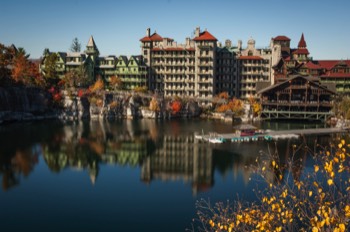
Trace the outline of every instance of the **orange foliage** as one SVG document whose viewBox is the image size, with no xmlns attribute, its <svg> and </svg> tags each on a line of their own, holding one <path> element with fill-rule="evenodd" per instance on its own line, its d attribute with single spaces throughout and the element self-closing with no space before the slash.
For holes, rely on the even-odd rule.
<svg viewBox="0 0 350 232">
<path fill-rule="evenodd" d="M 116 90 L 116 88 L 120 88 L 122 86 L 122 82 L 121 78 L 114 75 L 110 78 L 110 85 L 114 87 Z"/>
<path fill-rule="evenodd" d="M 44 85 L 44 80 L 41 76 L 39 72 L 38 65 L 31 62 L 27 59 L 25 55 L 21 54 L 18 54 L 20 55 L 14 57 L 13 60 L 12 77 L 15 82 L 19 82 L 25 84 L 32 84 L 42 86 Z"/>
<path fill-rule="evenodd" d="M 226 101 L 229 97 L 228 92 L 222 92 L 218 94 L 218 97 L 221 99 L 226 99 Z"/>
<path fill-rule="evenodd" d="M 241 114 L 243 111 L 244 104 L 243 103 L 241 100 L 234 98 L 227 103 L 228 104 L 223 104 L 218 107 L 217 107 L 216 111 L 219 112 L 225 112 L 230 110 L 236 114 Z"/>
<path fill-rule="evenodd" d="M 104 83 L 102 79 L 100 78 L 98 78 L 94 84 L 89 87 L 89 91 L 93 93 L 96 92 L 100 91 L 100 90 L 104 89 Z"/>
<path fill-rule="evenodd" d="M 179 112 L 180 112 L 180 111 L 182 107 L 182 105 L 180 101 L 174 101 L 171 106 L 172 110 L 173 113 L 175 114 Z"/>
</svg>

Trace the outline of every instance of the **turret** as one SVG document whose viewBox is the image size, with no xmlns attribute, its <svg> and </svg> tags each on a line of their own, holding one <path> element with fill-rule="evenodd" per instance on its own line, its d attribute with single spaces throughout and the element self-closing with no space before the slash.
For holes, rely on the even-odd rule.
<svg viewBox="0 0 350 232">
<path fill-rule="evenodd" d="M 90 56 L 91 56 L 92 60 L 95 62 L 97 58 L 99 55 L 99 51 L 97 47 L 93 38 L 93 37 L 92 35 L 89 39 L 89 40 L 86 47 L 85 53 Z"/>
</svg>

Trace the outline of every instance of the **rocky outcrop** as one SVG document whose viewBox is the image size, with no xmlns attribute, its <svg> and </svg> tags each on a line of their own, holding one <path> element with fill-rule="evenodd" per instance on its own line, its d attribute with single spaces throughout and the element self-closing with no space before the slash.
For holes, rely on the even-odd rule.
<svg viewBox="0 0 350 232">
<path fill-rule="evenodd" d="M 57 113 L 54 109 L 51 95 L 45 91 L 39 88 L 29 87 L 10 87 L 6 88 L 0 87 L 0 123 L 10 122 L 15 121 L 20 121 L 39 120 L 49 118 L 53 118 L 57 117 Z"/>
<path fill-rule="evenodd" d="M 175 113 L 167 108 L 168 103 L 163 99 L 159 99 L 160 105 L 160 112 L 151 112 L 148 108 L 150 101 L 150 96 L 134 94 L 123 92 L 105 92 L 99 95 L 97 101 L 95 96 L 94 102 L 88 94 L 79 96 L 78 92 L 72 89 L 68 91 L 62 91 L 59 93 L 62 98 L 60 104 L 54 102 L 51 93 L 39 88 L 20 87 L 0 88 L 0 123 L 7 122 L 16 121 L 37 120 L 49 118 L 56 118 L 65 121 L 74 121 L 84 119 L 101 119 L 138 118 L 155 118 L 159 119 L 179 117 L 198 117 L 201 113 L 201 109 L 197 102 L 193 101 L 188 101 L 179 112 Z"/>
</svg>

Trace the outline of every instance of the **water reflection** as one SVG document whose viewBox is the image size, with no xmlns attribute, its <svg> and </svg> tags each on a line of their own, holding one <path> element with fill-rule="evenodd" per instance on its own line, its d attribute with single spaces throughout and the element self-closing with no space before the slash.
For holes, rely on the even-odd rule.
<svg viewBox="0 0 350 232">
<path fill-rule="evenodd" d="M 205 122 L 197 122 L 175 121 L 159 122 L 152 120 L 143 120 L 135 121 L 130 120 L 117 122 L 108 122 L 96 121 L 71 124 L 62 124 L 58 122 L 53 122 L 4 126 L 0 128 L 1 149 L 0 154 L 0 175 L 2 175 L 2 189 L 6 190 L 19 184 L 22 176 L 27 177 L 33 171 L 41 155 L 49 170 L 58 173 L 66 169 L 88 171 L 92 185 L 98 180 L 99 171 L 102 165 L 109 164 L 141 169 L 140 180 L 146 184 L 156 180 L 167 181 L 175 181 L 180 180 L 191 186 L 193 194 L 210 189 L 214 184 L 214 174 L 216 169 L 223 177 L 232 171 L 235 180 L 241 174 L 246 185 L 255 170 L 249 167 L 256 164 L 256 158 L 260 149 L 272 153 L 278 152 L 281 163 L 278 169 L 270 169 L 269 178 L 271 182 L 278 182 L 282 180 L 276 177 L 283 176 L 286 171 L 283 164 L 288 160 L 293 152 L 293 143 L 300 144 L 307 144 L 324 143 L 330 140 L 327 136 L 316 138 L 317 142 L 306 137 L 298 141 L 286 140 L 267 144 L 266 142 L 212 145 L 199 142 L 193 138 L 194 131 L 211 124 L 206 130 L 226 130 L 228 125 Z M 300 164 L 292 171 L 294 179 L 299 179 L 302 171 L 307 164 L 308 151 L 304 148 L 297 152 L 295 159 Z"/>
</svg>

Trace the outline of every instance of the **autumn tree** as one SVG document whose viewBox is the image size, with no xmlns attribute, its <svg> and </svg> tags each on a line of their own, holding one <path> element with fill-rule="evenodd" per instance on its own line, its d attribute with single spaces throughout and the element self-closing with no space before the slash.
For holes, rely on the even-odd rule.
<svg viewBox="0 0 350 232">
<path fill-rule="evenodd" d="M 172 113 L 175 114 L 176 114 L 181 111 L 182 106 L 181 101 L 177 100 L 173 101 L 171 105 Z"/>
<path fill-rule="evenodd" d="M 90 91 L 89 100 L 90 104 L 92 104 L 101 107 L 103 104 L 103 94 L 102 90 L 104 89 L 104 83 L 101 77 L 99 76 L 98 75 L 96 82 L 89 87 L 89 93 Z"/>
<path fill-rule="evenodd" d="M 75 52 L 80 52 L 81 50 L 81 45 L 77 37 L 75 37 L 72 42 L 70 49 L 70 51 Z"/>
<path fill-rule="evenodd" d="M 260 103 L 258 102 L 257 101 L 253 96 L 250 96 L 248 99 L 251 109 L 253 116 L 255 117 L 259 116 L 262 110 L 262 107 Z"/>
<path fill-rule="evenodd" d="M 138 86 L 134 88 L 134 91 L 140 93 L 147 93 L 148 89 L 147 86 Z"/>
<path fill-rule="evenodd" d="M 122 85 L 123 83 L 121 78 L 117 76 L 113 75 L 110 79 L 110 85 L 115 89 L 113 90 L 121 89 L 122 87 Z"/>
<path fill-rule="evenodd" d="M 10 79 L 11 72 L 9 68 L 10 64 L 11 66 L 13 55 L 14 57 L 14 50 L 0 43 L 0 83 L 3 84 L 7 81 L 11 80 Z"/>
<path fill-rule="evenodd" d="M 157 100 L 154 96 L 150 102 L 149 108 L 151 111 L 155 111 L 156 112 L 160 111 L 160 108 L 158 100 Z"/>
<path fill-rule="evenodd" d="M 29 72 L 29 62 L 23 54 L 20 54 L 13 58 L 12 76 L 13 80 L 18 83 L 21 82 L 24 84 L 28 84 Z"/>
<path fill-rule="evenodd" d="M 97 78 L 96 82 L 89 87 L 90 92 L 93 93 L 99 92 L 103 90 L 104 88 L 104 83 L 101 77 L 100 76 L 98 77 Z"/>
</svg>

